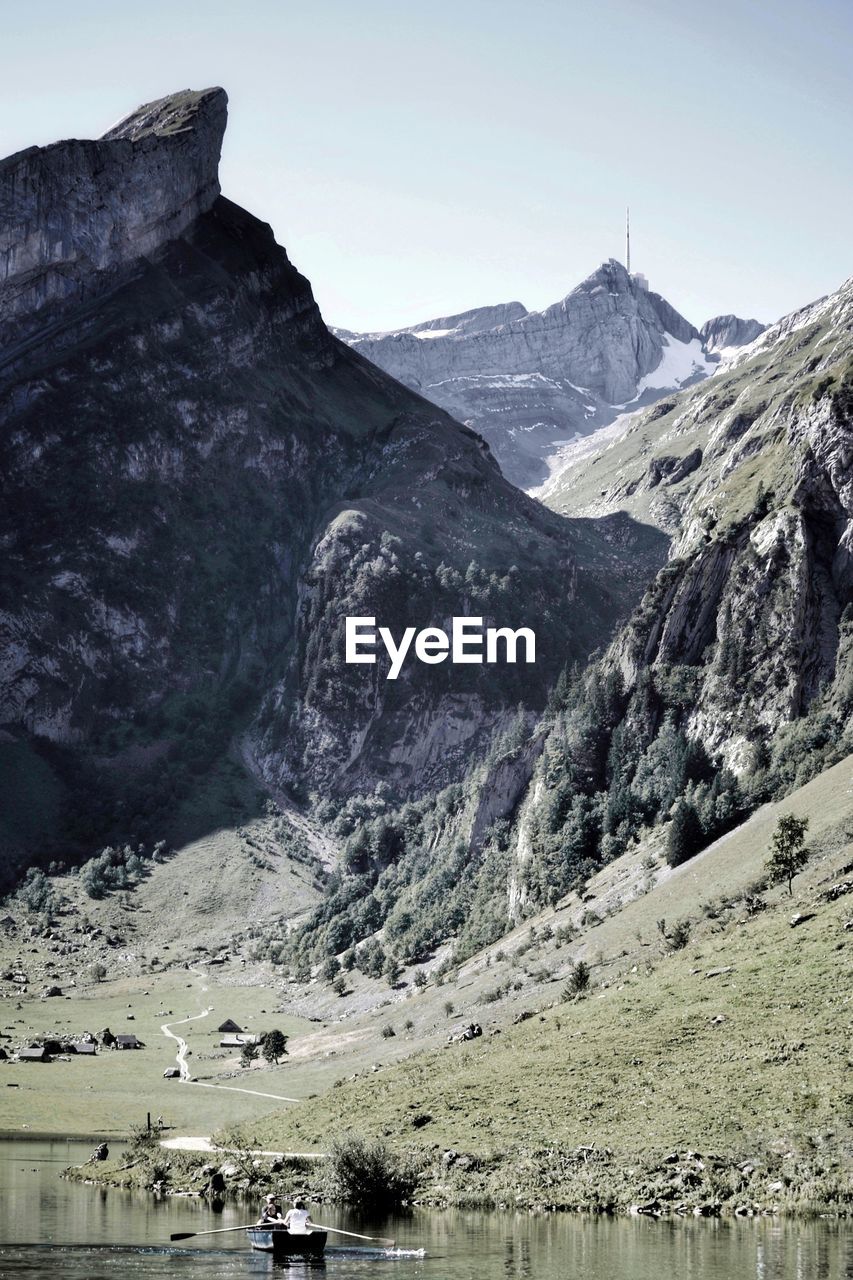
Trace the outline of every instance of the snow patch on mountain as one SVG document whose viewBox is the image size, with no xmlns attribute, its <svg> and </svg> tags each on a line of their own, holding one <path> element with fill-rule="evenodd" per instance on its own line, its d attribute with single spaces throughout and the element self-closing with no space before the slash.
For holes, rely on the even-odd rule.
<svg viewBox="0 0 853 1280">
<path fill-rule="evenodd" d="M 647 390 L 665 391 L 683 387 L 689 383 L 712 374 L 717 366 L 717 362 L 708 358 L 698 337 L 682 343 L 669 335 L 664 335 L 661 361 L 655 370 L 643 376 L 638 382 L 636 400 Z"/>
</svg>

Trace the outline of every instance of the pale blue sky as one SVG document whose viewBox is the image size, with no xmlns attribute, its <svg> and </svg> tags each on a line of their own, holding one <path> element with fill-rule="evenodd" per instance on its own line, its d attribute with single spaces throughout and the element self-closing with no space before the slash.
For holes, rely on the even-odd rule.
<svg viewBox="0 0 853 1280">
<path fill-rule="evenodd" d="M 853 270 L 850 248 L 852 6 L 839 0 L 722 0 L 702 5 L 685 0 L 420 0 L 256 0 L 128 4 L 36 1 L 3 6 L 0 90 L 0 155 L 67 136 L 96 136 L 138 104 L 178 88 L 223 84 L 232 99 L 221 174 L 224 193 L 268 221 L 298 267 L 310 278 L 327 321 L 356 329 L 392 327 L 478 305 L 518 299 L 532 309 L 556 301 L 608 256 L 623 257 L 624 204 L 631 202 L 633 259 L 655 287 L 697 325 L 711 314 L 730 311 L 768 321 L 838 286 Z"/>
</svg>

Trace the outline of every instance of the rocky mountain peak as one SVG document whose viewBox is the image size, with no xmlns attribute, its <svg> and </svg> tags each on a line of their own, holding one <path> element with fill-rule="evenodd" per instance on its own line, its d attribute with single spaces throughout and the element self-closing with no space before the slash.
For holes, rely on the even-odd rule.
<svg viewBox="0 0 853 1280">
<path fill-rule="evenodd" d="M 0 162 L 0 341 L 5 345 L 26 336 L 36 316 L 42 325 L 57 312 L 112 285 L 123 268 L 181 234 L 201 214 L 210 209 L 219 194 L 218 165 L 227 115 L 227 96 L 220 87 L 199 91 L 183 91 L 140 107 L 98 140 L 66 140 L 44 147 L 30 147 Z"/>
<path fill-rule="evenodd" d="M 198 91 L 188 90 L 180 91 L 139 107 L 101 136 L 104 141 L 126 139 L 136 142 L 153 137 L 166 138 L 191 131 L 198 140 L 210 128 L 217 136 L 220 147 L 227 120 L 227 94 L 223 88 L 214 87 Z M 217 151 L 215 164 L 219 164 Z"/>
<path fill-rule="evenodd" d="M 479 309 L 461 315 L 426 321 L 405 330 L 360 334 L 337 330 L 338 335 L 371 361 L 484 435 L 508 479 L 524 488 L 541 487 L 561 465 L 562 451 L 575 441 L 608 424 L 630 407 L 638 407 L 713 372 L 717 362 L 707 359 L 697 329 L 640 278 L 629 274 L 624 265 L 611 257 L 560 300 L 542 311 L 527 312 L 519 303 Z"/>
<path fill-rule="evenodd" d="M 603 285 L 618 291 L 626 293 L 632 292 L 637 287 L 623 264 L 616 259 L 610 258 L 604 262 L 580 283 L 569 293 L 568 298 L 576 294 L 591 293 Z"/>
<path fill-rule="evenodd" d="M 754 319 L 744 319 L 731 314 L 727 314 L 714 317 L 703 324 L 699 332 L 706 351 L 723 351 L 747 345 L 764 332 L 766 326 Z"/>
</svg>

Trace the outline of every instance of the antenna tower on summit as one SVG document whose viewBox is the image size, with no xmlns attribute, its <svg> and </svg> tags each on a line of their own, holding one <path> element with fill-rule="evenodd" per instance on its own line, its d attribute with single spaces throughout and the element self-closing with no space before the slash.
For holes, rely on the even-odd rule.
<svg viewBox="0 0 853 1280">
<path fill-rule="evenodd" d="M 631 266 L 630 225 L 630 209 L 626 206 L 626 269 L 630 279 L 634 286 L 638 289 L 647 292 L 649 288 L 648 281 L 645 275 L 641 272 L 631 273 Z"/>
</svg>

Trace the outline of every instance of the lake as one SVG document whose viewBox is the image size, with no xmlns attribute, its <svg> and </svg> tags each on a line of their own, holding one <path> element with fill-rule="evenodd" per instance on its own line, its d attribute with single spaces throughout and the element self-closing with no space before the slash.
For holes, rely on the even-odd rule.
<svg viewBox="0 0 853 1280">
<path fill-rule="evenodd" d="M 564 1215 L 533 1217 L 525 1214 L 419 1210 L 410 1215 L 370 1220 L 336 1208 L 315 1206 L 314 1218 L 334 1227 L 393 1236 L 401 1250 L 426 1249 L 426 1256 L 387 1257 L 372 1249 L 330 1247 L 324 1264 L 292 1263 L 284 1269 L 296 1277 L 323 1274 L 330 1280 L 371 1280 L 375 1277 L 420 1280 L 568 1280 L 573 1276 L 588 1280 L 853 1280 L 853 1223 L 758 1220 L 690 1220 L 606 1219 Z M 169 1244 L 169 1233 L 239 1225 L 255 1215 L 232 1204 L 216 1215 L 200 1200 L 152 1197 L 68 1183 L 59 1177 L 65 1167 L 85 1161 L 93 1144 L 55 1140 L 0 1143 L 0 1277 L 100 1280 L 101 1276 L 201 1280 L 281 1274 L 264 1255 L 252 1255 L 241 1232 Z"/>
</svg>

